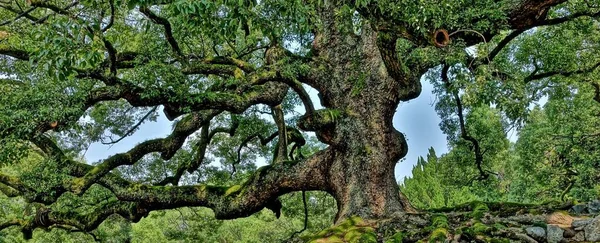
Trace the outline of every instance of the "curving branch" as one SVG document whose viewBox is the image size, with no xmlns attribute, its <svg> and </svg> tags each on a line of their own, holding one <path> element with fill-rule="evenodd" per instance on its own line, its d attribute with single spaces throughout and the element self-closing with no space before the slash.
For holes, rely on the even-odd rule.
<svg viewBox="0 0 600 243">
<path fill-rule="evenodd" d="M 478 140 L 470 135 L 466 129 L 462 102 L 459 95 L 458 90 L 454 89 L 452 91 L 452 84 L 449 78 L 448 74 L 450 67 L 449 65 L 445 64 L 442 69 L 441 76 L 446 88 L 447 92 L 453 93 L 452 94 L 457 107 L 457 115 L 459 119 L 459 125 L 461 134 L 461 138 L 471 143 L 475 154 L 475 163 L 477 168 L 479 172 L 478 180 L 486 180 L 489 176 L 489 171 L 482 169 L 483 159 L 483 152 L 481 151 L 481 147 Z"/>
<path fill-rule="evenodd" d="M 143 6 L 139 8 L 139 11 L 147 17 L 153 22 L 157 24 L 159 24 L 163 26 L 165 30 L 165 36 L 167 41 L 171 47 L 174 52 L 179 56 L 184 56 L 178 44 L 173 35 L 172 27 L 169 21 L 165 18 L 158 16 L 147 7 Z"/>
<path fill-rule="evenodd" d="M 111 42 L 109 42 L 106 38 L 102 37 L 101 38 L 103 43 L 107 51 L 108 55 L 109 65 L 109 69 L 112 76 L 114 78 L 117 74 L 117 51 L 114 47 Z M 109 81 L 108 84 L 113 84 L 113 83 L 112 79 L 108 79 L 105 81 Z M 93 31 L 89 30 L 91 31 L 93 35 Z"/>
<path fill-rule="evenodd" d="M 491 62 L 511 41 L 527 30 L 528 29 L 519 29 L 513 31 L 498 43 L 494 49 L 490 52 L 484 60 L 484 62 Z"/>
<path fill-rule="evenodd" d="M 309 115 L 313 113 L 314 113 L 315 110 L 314 105 L 309 95 L 303 87 L 301 82 L 296 80 L 290 80 L 290 82 L 284 82 L 287 84 L 297 93 L 301 100 L 305 109 L 305 113 Z"/>
<path fill-rule="evenodd" d="M 242 141 L 238 147 L 236 154 L 237 154 L 237 160 L 232 163 L 233 171 L 232 169 L 232 174 L 233 174 L 237 171 L 236 166 L 237 164 L 241 163 L 241 157 L 242 149 L 247 146 L 248 143 L 257 138 L 259 138 L 261 146 L 265 146 L 266 145 L 274 139 L 279 135 L 279 131 L 272 133 L 269 137 L 265 137 L 260 134 L 255 134 L 248 137 Z"/>
<path fill-rule="evenodd" d="M 387 71 L 393 79 L 401 84 L 403 92 L 400 96 L 400 100 L 405 101 L 416 98 L 420 93 L 421 89 L 421 85 L 419 77 L 416 77 L 409 72 L 403 71 L 407 70 L 399 59 L 396 49 L 397 40 L 401 37 L 392 30 L 391 30 L 386 27 L 380 27 L 377 33 L 377 45 L 379 52 L 380 52 Z M 413 70 L 410 72 L 421 73 L 424 70 Z"/>
<path fill-rule="evenodd" d="M 292 234 L 289 238 L 289 240 L 293 239 L 294 236 L 303 232 L 307 229 L 308 225 L 308 210 L 306 198 L 306 192 L 304 191 L 302 191 L 302 198 L 304 210 L 304 225 L 302 229 L 293 233 Z"/>
<path fill-rule="evenodd" d="M 585 17 L 593 18 L 597 18 L 600 17 L 600 10 L 596 12 L 590 12 L 592 11 L 574 13 L 564 17 L 551 19 L 545 19 L 536 23 L 535 22 L 535 26 L 545 26 L 556 25 L 560 24 L 580 18 Z"/>
<path fill-rule="evenodd" d="M 106 26 L 101 29 L 101 32 L 105 32 L 112 27 L 114 23 L 115 13 L 115 9 L 114 0 L 109 0 L 110 12 L 110 17 L 109 22 Z"/>
<path fill-rule="evenodd" d="M 204 160 L 206 154 L 206 150 L 211 140 L 209 136 L 209 130 L 210 124 L 208 121 L 201 127 L 200 140 L 196 146 L 196 157 L 191 161 L 187 163 L 183 163 L 179 165 L 174 175 L 166 177 L 166 178 L 155 184 L 158 185 L 163 186 L 168 184 L 177 185 L 186 170 L 191 169 L 196 169 Z"/>
</svg>

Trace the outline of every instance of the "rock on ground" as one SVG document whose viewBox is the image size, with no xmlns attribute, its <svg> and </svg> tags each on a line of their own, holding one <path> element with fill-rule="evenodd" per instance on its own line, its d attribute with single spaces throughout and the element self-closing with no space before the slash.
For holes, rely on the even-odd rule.
<svg viewBox="0 0 600 243">
<path fill-rule="evenodd" d="M 598 216 L 592 220 L 588 225 L 584 227 L 585 237 L 586 240 L 592 242 L 600 242 L 600 216 Z"/>
<path fill-rule="evenodd" d="M 536 227 L 532 227 L 526 228 L 526 233 L 533 238 L 538 241 L 541 241 L 545 239 L 546 237 L 546 233 L 545 229 L 541 227 L 535 226 Z"/>
<path fill-rule="evenodd" d="M 559 243 L 564 238 L 563 236 L 564 230 L 558 226 L 556 225 L 549 224 L 548 226 L 547 224 L 547 241 L 550 243 Z"/>
</svg>

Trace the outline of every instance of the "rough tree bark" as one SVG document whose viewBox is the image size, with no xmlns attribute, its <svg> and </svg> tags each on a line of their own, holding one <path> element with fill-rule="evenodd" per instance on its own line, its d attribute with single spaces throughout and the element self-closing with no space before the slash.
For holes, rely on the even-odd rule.
<svg viewBox="0 0 600 243">
<path fill-rule="evenodd" d="M 299 124 L 301 128 L 316 131 L 319 138 L 330 146 L 334 156 L 327 176 L 331 189 L 330 193 L 336 198 L 338 205 L 337 221 L 356 215 L 365 218 L 384 218 L 409 206 L 401 203 L 394 175 L 395 164 L 407 153 L 407 145 L 404 136 L 392 126 L 392 119 L 399 101 L 416 97 L 420 91 L 420 84 L 416 76 L 404 75 L 403 80 L 395 80 L 386 67 L 379 47 L 388 48 L 382 44 L 382 39 L 369 23 L 360 26 L 361 34 L 342 33 L 341 25 L 346 24 L 335 20 L 334 14 L 336 5 L 324 6 L 320 16 L 325 29 L 316 35 L 313 46 L 317 55 L 314 59 L 311 85 L 321 93 L 321 103 L 328 109 L 316 112 L 314 116 L 324 116 L 328 124 L 309 124 L 313 119 L 306 117 Z"/>
</svg>

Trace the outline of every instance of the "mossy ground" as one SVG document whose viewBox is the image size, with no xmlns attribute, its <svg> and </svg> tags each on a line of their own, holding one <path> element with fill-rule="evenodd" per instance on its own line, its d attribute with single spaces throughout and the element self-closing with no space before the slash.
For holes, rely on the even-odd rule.
<svg viewBox="0 0 600 243">
<path fill-rule="evenodd" d="M 550 203 L 539 205 L 533 205 L 513 203 L 498 203 L 472 202 L 467 204 L 459 205 L 453 209 L 449 208 L 438 209 L 416 214 L 404 214 L 396 218 L 377 221 L 369 221 L 356 217 L 351 217 L 341 223 L 303 240 L 313 243 L 329 243 L 382 242 L 389 243 L 412 242 L 447 242 L 459 238 L 461 242 L 481 242 L 500 243 L 520 241 L 514 238 L 523 231 L 526 227 L 539 226 L 545 227 L 545 222 L 535 220 L 553 212 L 563 212 L 564 204 Z M 531 223 L 518 223 L 500 219 L 514 216 L 525 217 L 531 219 Z"/>
<path fill-rule="evenodd" d="M 348 219 L 337 225 L 322 231 L 312 237 L 305 239 L 307 242 L 314 243 L 336 243 L 355 242 L 366 243 L 377 242 L 377 237 L 374 225 L 364 220 L 359 217 L 352 217 Z"/>
</svg>

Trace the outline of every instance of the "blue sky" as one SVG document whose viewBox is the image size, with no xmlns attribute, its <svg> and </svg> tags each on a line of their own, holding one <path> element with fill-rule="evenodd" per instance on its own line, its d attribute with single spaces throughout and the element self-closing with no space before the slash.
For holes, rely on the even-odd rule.
<svg viewBox="0 0 600 243">
<path fill-rule="evenodd" d="M 435 96 L 432 92 L 433 88 L 429 81 L 422 80 L 423 89 L 421 95 L 416 99 L 406 102 L 401 103 L 398 108 L 394 117 L 393 123 L 396 129 L 404 133 L 408 141 L 409 150 L 407 156 L 400 162 L 396 165 L 395 174 L 398 181 L 406 176 L 410 176 L 412 168 L 416 163 L 419 156 L 426 156 L 430 147 L 434 148 L 438 156 L 448 151 L 446 137 L 439 128 L 439 124 L 441 120 L 434 109 Z"/>
<path fill-rule="evenodd" d="M 440 120 L 435 111 L 433 105 L 435 97 L 432 93 L 432 86 L 427 80 L 422 80 L 423 88 L 421 95 L 416 99 L 406 102 L 401 103 L 398 108 L 394 117 L 393 123 L 397 130 L 403 132 L 408 140 L 409 150 L 407 156 L 396 166 L 395 173 L 397 180 L 411 175 L 411 171 L 419 156 L 426 156 L 429 148 L 433 146 L 438 156 L 447 152 L 447 144 L 445 135 L 440 130 L 438 125 Z M 145 140 L 154 138 L 165 137 L 171 132 L 172 122 L 162 116 L 155 122 L 151 122 L 143 124 L 138 131 L 131 136 L 124 139 L 119 143 L 111 146 L 99 144 L 93 144 L 85 154 L 85 158 L 90 162 L 95 162 L 104 159 L 113 154 L 126 151 L 135 145 Z M 315 101 L 317 101 L 315 89 L 309 89 L 308 91 Z"/>
</svg>

